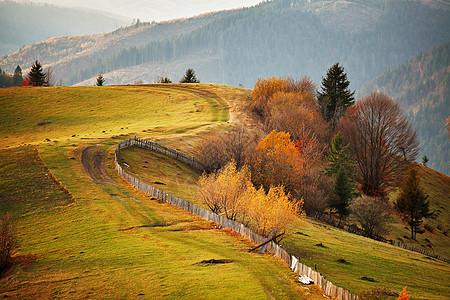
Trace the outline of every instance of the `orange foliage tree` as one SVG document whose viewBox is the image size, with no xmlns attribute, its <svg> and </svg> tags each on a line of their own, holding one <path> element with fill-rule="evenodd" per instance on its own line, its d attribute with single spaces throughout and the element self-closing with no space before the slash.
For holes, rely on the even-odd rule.
<svg viewBox="0 0 450 300">
<path fill-rule="evenodd" d="M 292 142 L 289 133 L 272 131 L 268 136 L 261 140 L 257 147 L 254 155 L 251 161 L 252 177 L 253 183 L 257 186 L 263 186 L 267 192 L 271 187 L 283 185 L 289 192 L 294 191 L 300 187 L 301 179 L 305 166 L 294 143 Z"/>
</svg>

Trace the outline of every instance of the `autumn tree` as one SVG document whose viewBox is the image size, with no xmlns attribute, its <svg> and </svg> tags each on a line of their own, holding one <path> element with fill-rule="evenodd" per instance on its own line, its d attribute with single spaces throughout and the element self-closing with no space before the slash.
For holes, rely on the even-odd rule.
<svg viewBox="0 0 450 300">
<path fill-rule="evenodd" d="M 430 210 L 428 197 L 420 185 L 420 177 L 416 168 L 411 168 L 407 176 L 404 180 L 400 189 L 400 193 L 395 203 L 395 207 L 400 214 L 407 220 L 411 228 L 411 238 L 416 239 L 416 234 L 422 223 L 424 218 L 432 216 L 433 214 Z"/>
<path fill-rule="evenodd" d="M 345 146 L 343 137 L 339 131 L 332 140 L 327 156 L 327 163 L 325 169 L 325 173 L 333 177 L 334 179 L 334 187 L 332 195 L 328 199 L 328 206 L 330 210 L 330 215 L 333 208 L 339 214 L 340 218 L 347 216 L 350 212 L 349 207 L 353 199 L 360 195 L 355 186 L 354 175 L 352 172 L 355 164 L 347 155 L 346 151 L 348 146 Z"/>
<path fill-rule="evenodd" d="M 239 170 L 236 169 L 236 165 L 234 161 L 232 161 L 216 172 L 218 173 L 205 174 L 199 179 L 200 193 L 200 200 L 208 206 L 214 213 L 222 213 L 229 219 L 235 220 L 241 210 L 239 206 L 241 205 L 240 197 L 245 194 L 247 190 L 252 184 L 250 178 L 250 173 L 249 168 L 245 166 Z"/>
<path fill-rule="evenodd" d="M 319 92 L 318 101 L 323 117 L 334 129 L 345 112 L 347 108 L 351 106 L 354 102 L 354 92 L 351 92 L 349 88 L 349 81 L 343 67 L 336 63 L 327 70 L 326 76 L 322 78 L 322 82 L 321 91 Z"/>
<path fill-rule="evenodd" d="M 187 69 L 184 76 L 180 79 L 180 83 L 198 83 L 200 82 L 197 78 L 193 69 L 192 68 L 188 68 L 190 69 Z"/>
<path fill-rule="evenodd" d="M 360 224 L 364 231 L 366 236 L 371 237 L 377 236 L 381 236 L 389 232 L 389 224 L 392 220 L 391 214 L 389 208 L 389 204 L 382 199 L 365 196 L 357 198 L 350 206 L 350 209 L 355 220 Z"/>
<path fill-rule="evenodd" d="M 105 81 L 105 80 L 102 74 L 100 73 L 97 78 L 96 81 L 96 86 L 103 86 L 103 85 Z"/>
<path fill-rule="evenodd" d="M 344 136 L 345 141 L 349 145 L 347 150 L 350 156 L 357 163 L 357 179 L 364 193 L 373 196 L 382 196 L 386 194 L 386 190 L 391 184 L 396 182 L 397 178 L 403 174 L 408 160 L 415 160 L 419 152 L 419 144 L 416 137 L 416 133 L 407 120 L 398 104 L 394 103 L 392 99 L 383 93 L 374 92 L 359 101 L 347 110 L 338 127 Z"/>
<path fill-rule="evenodd" d="M 31 86 L 44 86 L 45 84 L 45 74 L 43 71 L 43 69 L 40 63 L 36 60 L 33 64 L 30 71 L 28 75 L 29 81 L 31 84 Z"/>
<path fill-rule="evenodd" d="M 251 160 L 252 178 L 253 183 L 257 186 L 263 186 L 267 192 L 271 187 L 283 185 L 289 193 L 300 187 L 303 173 L 305 165 L 300 156 L 294 143 L 292 142 L 289 133 L 273 131 L 260 141 Z"/>
<path fill-rule="evenodd" d="M 302 201 L 291 201 L 289 194 L 285 193 L 284 188 L 281 186 L 273 187 L 268 190 L 267 195 L 262 187 L 257 190 L 252 186 L 247 191 L 242 199 L 246 203 L 242 204 L 245 208 L 246 216 L 249 221 L 250 226 L 259 234 L 267 237 L 271 235 L 277 237 L 276 242 L 280 242 L 283 238 L 291 232 L 297 219 L 303 217 L 302 206 Z"/>
</svg>

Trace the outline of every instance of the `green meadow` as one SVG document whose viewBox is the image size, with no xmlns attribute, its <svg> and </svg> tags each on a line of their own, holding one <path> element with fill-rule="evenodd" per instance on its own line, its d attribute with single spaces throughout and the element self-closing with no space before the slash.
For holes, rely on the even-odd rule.
<svg viewBox="0 0 450 300">
<path fill-rule="evenodd" d="M 176 298 L 193 299 L 283 299 L 287 298 L 323 299 L 322 293 L 314 286 L 305 289 L 297 282 L 293 272 L 280 260 L 270 255 L 250 254 L 246 251 L 254 246 L 250 241 L 229 231 L 217 229 L 209 222 L 145 195 L 131 187 L 114 171 L 114 151 L 119 141 L 135 136 L 157 141 L 191 155 L 196 154 L 195 145 L 206 132 L 224 130 L 230 120 L 234 121 L 244 116 L 238 107 L 247 105 L 252 91 L 239 88 L 205 84 L 175 85 L 30 88 L 0 89 L 0 212 L 10 211 L 15 218 L 20 246 L 15 256 L 15 264 L 0 278 L 0 296 L 16 299 L 82 298 L 145 299 Z M 385 287 L 398 293 L 406 284 L 414 299 L 447 299 L 450 294 L 448 264 L 408 251 L 344 232 L 323 224 L 307 219 L 283 243 L 289 252 L 299 257 L 301 262 L 318 269 L 328 280 L 355 293 L 376 287 Z M 130 164 L 129 173 L 163 190 L 196 203 L 198 172 L 174 160 L 155 153 L 132 147 L 121 151 L 120 162 Z M 95 147 L 96 153 L 104 153 L 104 176 L 94 173 L 95 182 L 86 172 L 83 165 L 83 151 L 88 147 Z M 449 224 L 438 219 L 434 224 L 436 238 L 435 249 L 441 249 L 449 245 L 440 230 Z M 439 177 L 425 169 L 427 186 L 435 187 L 435 199 L 442 196 L 440 188 L 433 184 Z M 224 259 L 232 262 L 224 264 L 197 264 L 209 259 Z M 95 156 L 87 156 L 87 165 L 95 165 Z M 392 235 L 403 235 L 404 228 Z M 440 201 L 435 207 L 447 207 Z M 340 263 L 337 259 L 345 259 L 346 263 Z"/>
<path fill-rule="evenodd" d="M 190 142 L 206 131 L 226 123 L 229 118 L 227 99 L 249 94 L 248 90 L 216 86 L 210 93 L 207 85 L 177 86 L 156 86 L 21 88 L 0 90 L 0 160 L 0 208 L 2 213 L 10 211 L 15 219 L 19 244 L 14 264 L 0 279 L 0 296 L 14 299 L 87 298 L 137 299 L 185 298 L 211 299 L 236 298 L 275 299 L 292 298 L 318 299 L 323 297 L 315 287 L 310 290 L 303 289 L 287 266 L 274 256 L 249 253 L 245 250 L 255 246 L 250 241 L 231 232 L 217 229 L 209 222 L 138 192 L 116 174 L 113 163 L 113 154 L 118 141 L 134 136 L 143 137 L 170 137 L 185 147 L 192 149 Z M 104 153 L 104 168 L 107 178 L 95 181 L 86 173 L 82 163 L 83 150 L 93 145 L 98 153 Z M 197 264 L 212 259 L 229 260 L 227 264 Z M 87 157 L 88 165 L 95 165 L 94 157 Z"/>
</svg>

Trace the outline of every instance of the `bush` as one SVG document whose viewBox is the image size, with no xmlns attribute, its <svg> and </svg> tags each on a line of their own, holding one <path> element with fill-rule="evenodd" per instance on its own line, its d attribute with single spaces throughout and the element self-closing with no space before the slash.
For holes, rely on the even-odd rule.
<svg viewBox="0 0 450 300">
<path fill-rule="evenodd" d="M 11 263 L 11 259 L 14 252 L 16 248 L 15 228 L 12 221 L 11 215 L 8 213 L 1 217 L 0 222 L 0 271 L 5 269 Z"/>
<path fill-rule="evenodd" d="M 389 232 L 389 223 L 392 217 L 389 211 L 389 207 L 388 203 L 383 200 L 376 198 L 364 196 L 357 199 L 351 204 L 350 208 L 355 219 L 359 222 L 361 226 L 364 230 L 366 236 L 371 237 L 378 235 L 380 236 Z"/>
</svg>

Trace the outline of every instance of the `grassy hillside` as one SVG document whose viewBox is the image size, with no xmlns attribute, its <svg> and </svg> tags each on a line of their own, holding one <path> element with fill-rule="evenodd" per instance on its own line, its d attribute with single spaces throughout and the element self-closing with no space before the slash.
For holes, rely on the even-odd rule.
<svg viewBox="0 0 450 300">
<path fill-rule="evenodd" d="M 296 234 L 289 237 L 283 242 L 290 253 L 300 258 L 301 262 L 311 267 L 316 264 L 318 270 L 328 279 L 334 283 L 356 293 L 378 287 L 384 287 L 398 294 L 406 284 L 413 295 L 413 299 L 446 299 L 450 292 L 447 282 L 450 274 L 449 264 L 408 251 L 363 237 L 351 234 L 323 224 L 307 219 L 300 227 L 296 228 Z M 154 153 L 138 148 L 129 148 L 121 151 L 121 160 L 125 161 L 131 166 L 127 171 L 135 176 L 164 190 L 189 200 L 194 198 L 198 189 L 196 185 L 199 174 L 188 169 L 178 162 L 169 158 L 162 158 L 160 154 Z M 434 200 L 441 199 L 446 187 L 441 191 L 442 186 L 438 185 L 431 187 L 427 185 L 427 189 L 431 194 L 431 188 L 436 192 L 431 195 Z M 428 179 L 435 180 L 443 180 L 444 184 L 448 183 L 448 177 L 437 172 L 431 172 Z M 435 247 L 447 254 L 448 238 Z M 176 147 L 176 141 L 162 138 L 163 142 L 171 144 Z M 448 227 L 448 219 L 444 213 L 442 222 Z M 374 282 L 360 279 L 364 277 L 373 278 Z M 346 263 L 341 263 L 337 259 L 345 259 Z M 323 247 L 315 246 L 319 243 L 323 243 Z M 157 177 L 158 183 L 154 183 Z"/>
<path fill-rule="evenodd" d="M 316 290 L 304 290 L 296 282 L 289 269 L 279 260 L 267 255 L 248 254 L 244 250 L 254 246 L 249 241 L 232 233 L 215 229 L 210 223 L 164 203 L 153 200 L 132 188 L 117 175 L 113 168 L 113 154 L 118 140 L 134 135 L 158 137 L 162 135 L 171 137 L 182 145 L 184 140 L 195 138 L 201 130 L 223 123 L 229 119 L 225 100 L 247 99 L 249 91 L 237 88 L 213 87 L 210 91 L 208 85 L 144 86 L 93 88 L 4 89 L 0 91 L 1 130 L 0 171 L 2 182 L 0 186 L 0 212 L 13 211 L 16 220 L 20 245 L 14 266 L 0 280 L 0 295 L 14 299 L 35 298 L 45 299 L 56 298 L 144 298 L 148 299 L 181 298 L 219 299 L 224 297 L 244 298 L 250 295 L 256 299 L 301 297 L 316 300 L 322 297 Z M 226 264 L 208 265 L 196 263 L 211 259 L 224 259 L 232 261 Z M 83 166 L 96 166 L 90 179 Z M 40 120 L 53 122 L 37 126 Z M 50 137 L 52 142 L 44 142 L 43 137 Z M 85 151 L 88 146 L 93 152 Z"/>
</svg>

